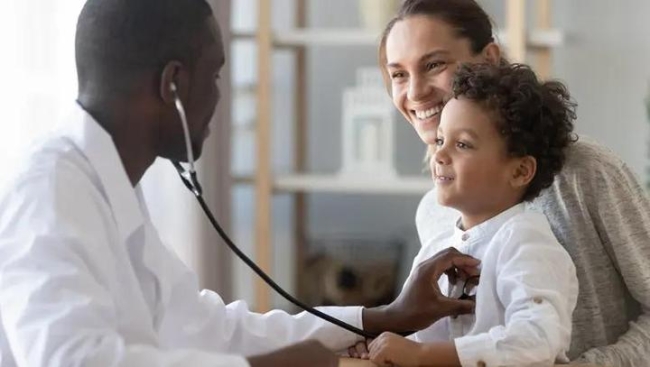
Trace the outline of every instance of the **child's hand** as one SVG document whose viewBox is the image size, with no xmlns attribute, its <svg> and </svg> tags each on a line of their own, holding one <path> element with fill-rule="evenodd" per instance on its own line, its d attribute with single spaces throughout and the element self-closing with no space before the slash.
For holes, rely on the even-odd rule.
<svg viewBox="0 0 650 367">
<path fill-rule="evenodd" d="M 419 343 L 414 342 L 396 334 L 385 332 L 369 344 L 370 360 L 374 363 L 380 366 L 390 366 L 397 365 L 401 367 L 417 366 L 421 365 L 421 355 L 423 351 L 423 345 Z"/>
<path fill-rule="evenodd" d="M 362 341 L 349 348 L 348 347 L 348 351 L 349 357 L 353 358 L 362 359 L 369 359 L 368 344 L 366 341 Z"/>
</svg>

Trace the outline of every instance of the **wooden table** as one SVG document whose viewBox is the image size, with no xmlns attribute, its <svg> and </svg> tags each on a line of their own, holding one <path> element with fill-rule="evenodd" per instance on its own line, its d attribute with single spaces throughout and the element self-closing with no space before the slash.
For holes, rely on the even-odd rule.
<svg viewBox="0 0 650 367">
<path fill-rule="evenodd" d="M 346 358 L 341 358 L 340 360 L 339 367 L 376 367 L 376 365 L 371 362 L 367 360 L 356 359 Z M 573 365 L 572 363 L 571 367 L 598 367 L 600 366 L 582 364 L 580 365 Z M 556 365 L 556 367 L 566 367 L 570 365 Z"/>
<path fill-rule="evenodd" d="M 348 358 L 341 358 L 340 360 L 339 367 L 376 367 L 376 365 L 371 362 L 367 360 L 356 359 Z"/>
</svg>

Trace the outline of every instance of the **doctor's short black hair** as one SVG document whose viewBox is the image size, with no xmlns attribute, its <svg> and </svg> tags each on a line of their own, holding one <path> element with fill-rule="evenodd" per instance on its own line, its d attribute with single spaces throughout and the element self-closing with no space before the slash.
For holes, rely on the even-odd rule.
<svg viewBox="0 0 650 367">
<path fill-rule="evenodd" d="M 75 42 L 77 69 L 80 85 L 90 79 L 103 84 L 129 84 L 144 71 L 161 71 L 169 61 L 176 60 L 191 68 L 199 56 L 205 39 L 202 35 L 206 30 L 206 21 L 212 14 L 212 9 L 205 0 L 87 0 L 78 19 Z"/>
<path fill-rule="evenodd" d="M 540 81 L 530 67 L 522 64 L 507 64 L 503 63 L 498 65 L 480 63 L 463 65 L 457 70 L 453 83 L 452 90 L 454 98 L 465 98 L 477 103 L 494 114 L 497 128 L 505 139 L 509 155 L 518 157 L 529 156 L 535 157 L 537 164 L 536 173 L 523 196 L 521 201 L 531 201 L 539 195 L 541 191 L 552 184 L 555 176 L 561 170 L 565 160 L 566 148 L 578 138 L 573 132 L 576 104 L 571 100 L 568 90 L 560 81 Z"/>
</svg>

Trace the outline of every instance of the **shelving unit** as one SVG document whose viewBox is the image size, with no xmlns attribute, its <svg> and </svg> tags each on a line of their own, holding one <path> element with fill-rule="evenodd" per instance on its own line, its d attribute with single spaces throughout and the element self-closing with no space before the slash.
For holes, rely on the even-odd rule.
<svg viewBox="0 0 650 367">
<path fill-rule="evenodd" d="M 422 194 L 431 189 L 432 185 L 431 180 L 427 178 L 417 177 L 405 177 L 383 180 L 338 178 L 337 176 L 317 175 L 306 175 L 295 175 L 279 176 L 275 178 L 273 186 L 276 192 L 322 192 L 354 194 Z"/>
<path fill-rule="evenodd" d="M 314 46 L 377 46 L 379 42 L 377 33 L 365 30 L 349 28 L 351 29 L 311 29 L 276 32 L 272 35 L 273 46 L 280 48 Z M 524 38 L 528 49 L 543 49 L 555 47 L 562 45 L 564 41 L 563 35 L 560 31 L 552 29 L 544 29 L 540 28 L 524 32 Z M 497 39 L 504 44 L 508 44 L 509 34 L 506 30 L 499 30 L 496 35 Z M 256 35 L 252 33 L 246 33 L 240 32 L 233 35 L 234 39 L 253 39 Z"/>
<path fill-rule="evenodd" d="M 293 174 L 289 175 L 279 175 L 274 178 L 272 184 L 273 193 L 312 193 L 323 192 L 349 194 L 370 195 L 384 194 L 389 195 L 398 195 L 421 194 L 426 192 L 432 188 L 431 180 L 425 177 L 416 176 L 410 177 L 402 177 L 391 179 L 384 179 L 380 181 L 360 178 L 354 179 L 332 175 L 300 174 Z M 254 177 L 234 177 L 234 182 L 238 184 L 254 184 Z"/>
<path fill-rule="evenodd" d="M 335 175 L 312 175 L 305 172 L 307 137 L 306 85 L 307 81 L 305 53 L 306 48 L 313 46 L 353 46 L 378 47 L 379 34 L 361 29 L 306 29 L 306 0 L 296 0 L 296 29 L 291 31 L 275 32 L 272 26 L 271 13 L 272 0 L 258 0 L 258 26 L 255 33 L 234 33 L 233 38 L 255 39 L 258 47 L 258 82 L 257 86 L 258 112 L 256 127 L 257 162 L 255 176 L 250 178 L 237 178 L 235 182 L 246 182 L 254 184 L 256 201 L 255 220 L 255 260 L 265 271 L 270 272 L 272 259 L 271 204 L 273 195 L 280 192 L 294 195 L 294 220 L 296 251 L 296 273 L 300 278 L 306 233 L 307 213 L 305 205 L 305 194 L 323 192 L 346 194 L 405 195 L 422 195 L 432 187 L 428 177 L 399 177 L 389 180 L 351 179 Z M 272 67 L 272 55 L 275 48 L 290 49 L 296 57 L 296 72 L 294 126 L 294 174 L 274 176 L 271 165 Z M 527 58 L 529 50 L 537 55 L 536 69 L 542 78 L 550 76 L 551 50 L 564 42 L 563 33 L 550 28 L 550 0 L 536 0 L 537 24 L 529 31 L 525 24 L 527 0 L 503 0 L 506 11 L 506 24 L 504 29 L 497 34 L 497 39 L 505 46 L 510 60 L 514 62 L 532 61 Z M 255 288 L 255 308 L 262 312 L 271 309 L 270 290 L 261 280 L 257 280 Z"/>
</svg>

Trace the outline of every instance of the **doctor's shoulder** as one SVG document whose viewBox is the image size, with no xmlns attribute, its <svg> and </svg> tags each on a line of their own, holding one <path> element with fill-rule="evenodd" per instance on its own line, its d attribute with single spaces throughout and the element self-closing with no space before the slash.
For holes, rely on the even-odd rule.
<svg viewBox="0 0 650 367">
<path fill-rule="evenodd" d="M 59 213 L 65 213 L 70 214 L 74 211 L 92 209 L 83 203 L 88 203 L 100 193 L 99 183 L 94 177 L 92 168 L 82 155 L 76 149 L 73 145 L 59 139 L 45 139 L 32 146 L 23 163 L 2 189 L 0 193 L 0 210 L 4 219 L 8 216 L 18 219 L 35 221 L 49 215 L 55 216 Z M 89 213 L 77 213 L 81 216 Z"/>
</svg>

